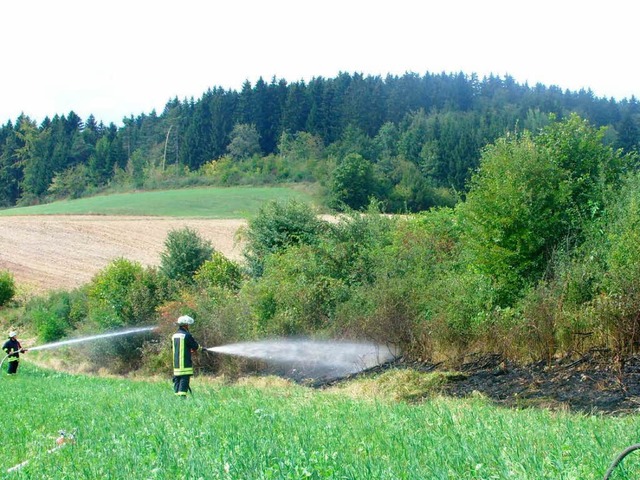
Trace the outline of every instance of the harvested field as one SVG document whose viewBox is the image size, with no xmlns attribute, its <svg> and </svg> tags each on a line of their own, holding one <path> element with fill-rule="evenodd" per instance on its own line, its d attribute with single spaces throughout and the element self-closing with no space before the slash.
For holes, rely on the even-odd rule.
<svg viewBox="0 0 640 480">
<path fill-rule="evenodd" d="M 241 259 L 242 247 L 235 239 L 238 229 L 247 224 L 245 219 L 182 219 L 167 217 L 82 216 L 53 216 L 26 216 L 0 217 L 0 268 L 12 272 L 19 288 L 27 292 L 36 293 L 57 289 L 71 289 L 85 284 L 100 270 L 113 260 L 122 257 L 150 266 L 160 264 L 160 254 L 164 249 L 164 242 L 169 231 L 186 227 L 194 229 L 205 239 L 209 240 L 214 248 L 229 258 L 236 260 Z"/>
</svg>

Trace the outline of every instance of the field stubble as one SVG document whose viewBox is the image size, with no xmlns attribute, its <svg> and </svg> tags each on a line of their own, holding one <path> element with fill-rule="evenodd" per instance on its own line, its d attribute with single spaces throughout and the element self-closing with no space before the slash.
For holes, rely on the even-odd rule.
<svg viewBox="0 0 640 480">
<path fill-rule="evenodd" d="M 90 281 L 93 276 L 115 259 L 122 257 L 149 266 L 160 265 L 160 254 L 164 249 L 164 242 L 169 231 L 186 227 L 194 229 L 218 251 L 233 260 L 241 260 L 242 244 L 237 241 L 236 234 L 240 228 L 246 225 L 246 219 L 182 219 L 166 217 L 134 217 L 89 215 L 83 216 L 52 215 L 48 216 L 24 216 L 0 217 L 0 270 L 8 270 L 13 274 L 20 290 L 30 293 L 40 293 L 52 290 L 76 288 Z"/>
</svg>

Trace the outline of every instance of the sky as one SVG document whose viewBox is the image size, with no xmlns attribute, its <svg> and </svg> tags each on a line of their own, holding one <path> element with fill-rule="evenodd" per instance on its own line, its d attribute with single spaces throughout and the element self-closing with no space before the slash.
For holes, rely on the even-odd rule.
<svg viewBox="0 0 640 480">
<path fill-rule="evenodd" d="M 0 2 L 1 65 L 0 78 L 0 126 L 17 119 L 22 112 L 39 123 L 47 116 L 66 115 L 72 110 L 84 120 L 92 113 L 98 121 L 120 125 L 125 117 L 162 112 L 169 99 L 198 99 L 211 87 L 240 90 L 244 81 L 283 79 L 290 83 L 317 77 L 333 78 L 341 72 L 369 75 L 447 73 L 511 76 L 519 83 L 553 85 L 570 90 L 591 89 L 596 96 L 620 99 L 640 96 L 638 41 L 640 3 L 629 0 L 586 1 L 582 0 L 383 0 L 110 0 L 104 3 L 90 0 L 9 0 Z"/>
</svg>

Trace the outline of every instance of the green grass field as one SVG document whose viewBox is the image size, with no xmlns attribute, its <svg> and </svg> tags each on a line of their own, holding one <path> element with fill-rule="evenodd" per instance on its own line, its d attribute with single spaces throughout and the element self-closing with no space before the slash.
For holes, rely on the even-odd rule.
<svg viewBox="0 0 640 480">
<path fill-rule="evenodd" d="M 436 399 L 418 405 L 350 398 L 344 395 L 296 386 L 260 387 L 212 384 L 197 376 L 191 381 L 195 395 L 184 400 L 174 397 L 169 379 L 155 382 L 70 375 L 47 370 L 22 362 L 18 376 L 12 378 L 3 373 L 0 380 L 5 438 L 0 444 L 1 478 L 76 479 L 120 478 L 135 479 L 372 479 L 600 479 L 619 451 L 640 439 L 640 422 L 637 417 L 613 418 L 555 413 L 534 409 L 517 411 L 494 408 L 482 399 L 459 401 Z M 60 430 L 77 430 L 77 443 L 48 454 Z M 640 463 L 631 455 L 611 479 L 638 478 Z M 27 460 L 27 465 L 9 474 L 6 470 Z"/>
<path fill-rule="evenodd" d="M 66 214 L 79 215 L 83 214 L 112 215 L 126 215 L 130 216 L 145 215 L 181 217 L 226 218 L 248 218 L 255 215 L 259 208 L 267 202 L 275 200 L 295 199 L 311 203 L 313 198 L 302 190 L 282 187 L 233 187 L 225 188 L 208 187 L 198 188 L 103 195 L 34 206 L 13 208 L 0 210 L 0 215 L 41 215 Z"/>
</svg>

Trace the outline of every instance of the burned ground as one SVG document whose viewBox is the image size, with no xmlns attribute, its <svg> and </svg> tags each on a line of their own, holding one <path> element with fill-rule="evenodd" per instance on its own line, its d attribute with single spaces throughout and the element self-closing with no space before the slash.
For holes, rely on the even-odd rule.
<svg viewBox="0 0 640 480">
<path fill-rule="evenodd" d="M 626 414 L 640 412 L 640 357 L 634 356 L 621 361 L 612 361 L 609 352 L 592 351 L 579 358 L 568 358 L 558 359 L 551 362 L 539 362 L 524 366 L 518 366 L 504 360 L 499 356 L 486 356 L 463 365 L 460 370 L 462 374 L 457 381 L 451 381 L 445 389 L 446 394 L 457 397 L 464 397 L 478 391 L 499 405 L 510 407 L 521 407 L 538 406 L 587 413 Z"/>
<path fill-rule="evenodd" d="M 443 394 L 454 397 L 465 397 L 479 393 L 498 405 L 513 408 L 539 407 L 591 414 L 609 414 L 620 415 L 640 412 L 640 356 L 627 357 L 624 361 L 613 361 L 609 351 L 592 351 L 578 358 L 561 358 L 550 362 L 542 361 L 526 365 L 517 365 L 504 359 L 499 355 L 482 355 L 464 364 L 457 370 L 461 373 L 452 377 L 443 390 Z M 432 367 L 423 366 L 427 371 Z"/>
<path fill-rule="evenodd" d="M 406 361 L 402 358 L 346 378 L 314 382 L 313 386 L 323 388 L 364 376 L 375 375 L 389 369 L 409 368 L 424 372 L 449 372 L 446 383 L 438 393 L 448 397 L 463 398 L 480 394 L 498 406 L 509 408 L 527 408 L 534 407 L 588 414 L 623 415 L 640 413 L 640 356 L 629 357 L 622 361 L 613 361 L 609 351 L 592 351 L 578 358 L 563 358 L 548 362 L 541 361 L 527 365 L 518 365 L 505 359 L 500 355 L 478 355 L 454 370 L 445 368 L 441 365 Z M 416 401 L 424 401 L 427 397 L 420 397 Z"/>
</svg>

